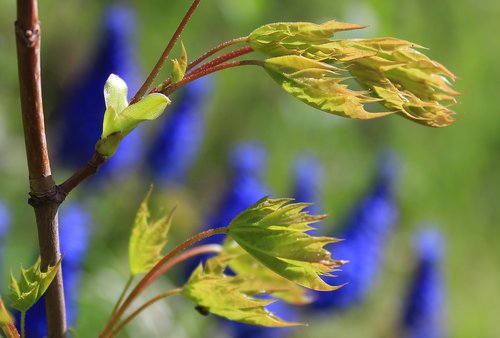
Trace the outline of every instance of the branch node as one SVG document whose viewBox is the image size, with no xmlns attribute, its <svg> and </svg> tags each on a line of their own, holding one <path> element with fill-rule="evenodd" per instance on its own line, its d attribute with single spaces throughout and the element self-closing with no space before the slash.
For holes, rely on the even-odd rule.
<svg viewBox="0 0 500 338">
<path fill-rule="evenodd" d="M 17 37 L 21 39 L 24 43 L 26 47 L 31 48 L 35 47 L 39 41 L 40 37 L 40 26 L 38 22 L 32 27 L 28 29 L 22 27 L 20 23 L 17 20 L 15 23 L 15 30 Z"/>
</svg>

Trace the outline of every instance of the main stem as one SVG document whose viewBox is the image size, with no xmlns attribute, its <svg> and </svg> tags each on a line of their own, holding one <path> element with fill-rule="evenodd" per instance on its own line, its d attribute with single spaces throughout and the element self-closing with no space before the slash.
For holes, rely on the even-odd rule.
<svg viewBox="0 0 500 338">
<path fill-rule="evenodd" d="M 60 258 L 57 210 L 64 197 L 57 188 L 52 177 L 46 141 L 42 100 L 40 61 L 40 27 L 36 0 L 17 0 L 17 20 L 15 26 L 21 106 L 30 186 L 30 198 L 29 203 L 33 206 L 37 225 L 42 269 L 46 270 L 47 266 L 56 264 Z M 66 333 L 66 322 L 62 275 L 60 268 L 58 273 L 45 294 L 45 298 L 47 313 L 48 338 L 63 338 Z"/>
</svg>

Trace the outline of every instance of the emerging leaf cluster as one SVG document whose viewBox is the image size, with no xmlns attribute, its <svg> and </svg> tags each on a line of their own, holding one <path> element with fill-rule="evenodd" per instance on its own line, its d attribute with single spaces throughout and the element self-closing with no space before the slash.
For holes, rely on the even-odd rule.
<svg viewBox="0 0 500 338">
<path fill-rule="evenodd" d="M 148 272 L 152 268 L 161 260 L 162 256 L 161 252 L 167 243 L 167 236 L 171 225 L 172 217 L 175 208 L 167 215 L 151 222 L 148 204 L 152 189 L 150 190 L 140 205 L 135 218 L 134 224 L 129 243 L 129 263 L 132 276 L 139 274 Z"/>
<path fill-rule="evenodd" d="M 12 302 L 11 306 L 22 312 L 25 312 L 36 303 L 45 292 L 55 277 L 59 268 L 61 261 L 53 266 L 49 266 L 45 272 L 41 272 L 41 260 L 39 257 L 35 264 L 26 270 L 21 265 L 21 276 L 18 282 L 11 272 L 10 291 L 10 298 Z"/>
<path fill-rule="evenodd" d="M 341 116 L 362 119 L 369 119 L 396 113 L 419 123 L 435 127 L 447 126 L 454 121 L 454 113 L 448 106 L 456 102 L 455 97 L 459 93 L 450 88 L 450 81 L 455 80 L 455 76 L 441 64 L 432 60 L 415 49 L 421 47 L 408 41 L 392 38 L 358 39 L 333 39 L 334 35 L 340 31 L 364 28 L 365 26 L 334 21 L 329 21 L 320 25 L 306 22 L 269 24 L 259 28 L 250 34 L 248 40 L 252 48 L 272 57 L 264 62 L 264 67 L 283 89 L 300 100 L 318 109 Z M 389 110 L 385 112 L 369 112 L 366 105 L 374 102 L 379 102 Z M 348 80 L 355 79 L 365 90 L 354 89 Z"/>
<path fill-rule="evenodd" d="M 310 205 L 306 203 L 289 203 L 292 199 L 277 199 L 263 198 L 236 217 L 229 225 L 229 236 L 220 254 L 208 260 L 204 266 L 200 264 L 184 287 L 184 295 L 193 300 L 205 311 L 225 317 L 229 319 L 262 326 L 281 326 L 300 325 L 296 323 L 287 323 L 269 313 L 264 307 L 276 300 L 271 298 L 254 298 L 260 295 L 267 294 L 291 304 L 300 305 L 309 303 L 312 299 L 308 296 L 306 288 L 323 291 L 332 291 L 340 287 L 328 285 L 319 276 L 327 276 L 345 262 L 332 259 L 330 253 L 323 248 L 326 244 L 336 242 L 334 238 L 309 236 L 306 231 L 314 229 L 308 225 L 317 222 L 325 217 L 310 215 L 302 210 Z M 236 276 L 223 274 L 226 268 L 231 269 Z"/>
</svg>

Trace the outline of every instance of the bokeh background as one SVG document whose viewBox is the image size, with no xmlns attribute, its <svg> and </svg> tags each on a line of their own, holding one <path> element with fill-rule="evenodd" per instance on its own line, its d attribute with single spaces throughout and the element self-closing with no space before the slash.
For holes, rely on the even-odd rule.
<svg viewBox="0 0 500 338">
<path fill-rule="evenodd" d="M 347 120 L 316 111 L 286 95 L 260 70 L 243 68 L 222 72 L 171 98 L 188 117 L 164 115 L 158 122 L 145 124 L 113 162 L 72 196 L 66 212 L 67 228 L 80 223 L 81 230 L 67 230 L 68 242 L 77 247 L 74 262 L 79 289 L 74 298 L 78 313 L 73 324 L 82 338 L 98 335 L 127 277 L 127 242 L 135 210 L 151 183 L 155 183 L 154 206 L 166 209 L 179 204 L 169 245 L 174 245 L 213 219 L 233 190 L 233 200 L 259 191 L 282 197 L 297 194 L 297 160 L 306 156 L 306 162 L 316 164 L 301 175 L 308 179 L 320 211 L 332 215 L 321 224 L 324 233 L 337 233 L 375 185 L 381 161 L 394 161 L 391 199 L 399 217 L 385 237 L 366 296 L 342 310 L 306 311 L 300 315 L 311 325 L 286 334 L 307 337 L 399 337 L 409 293 L 419 260 L 414 241 L 423 228 L 433 228 L 441 234 L 436 271 L 440 302 L 431 303 L 443 309 L 442 325 L 448 337 L 500 337 L 500 246 L 498 240 L 500 174 L 500 95 L 500 45 L 495 37 L 499 28 L 500 2 L 463 0 L 355 0 L 351 1 L 299 0 L 204 0 L 182 37 L 191 58 L 220 42 L 245 35 L 262 24 L 278 21 L 304 21 L 321 22 L 331 19 L 370 25 L 365 29 L 340 36 L 351 37 L 392 36 L 412 41 L 429 48 L 424 53 L 444 64 L 458 76 L 455 86 L 462 94 L 456 107 L 459 121 L 447 128 L 437 130 L 418 125 L 396 116 L 367 122 Z M 154 63 L 190 2 L 185 0 L 113 2 L 113 9 L 106 1 L 43 1 L 39 4 L 43 31 L 42 59 L 45 112 L 55 181 L 62 182 L 78 164 L 84 164 L 93 147 L 79 148 L 91 128 L 101 131 L 94 117 L 102 103 L 91 95 L 101 92 L 104 81 L 97 75 L 108 69 L 126 73 L 132 88 Z M 28 182 L 19 106 L 13 23 L 16 14 L 14 1 L 0 0 L 0 202 L 3 207 L 1 224 L 10 224 L 9 232 L 0 230 L 1 288 L 5 295 L 8 271 L 31 264 L 36 255 L 37 241 L 33 213 L 27 203 Z M 153 307 L 123 333 L 121 337 L 167 336 L 176 337 L 202 337 L 231 335 L 213 316 L 201 317 L 190 303 L 179 297 Z M 172 276 L 153 286 L 158 291 L 180 282 L 183 277 Z M 234 147 L 249 143 L 241 159 Z M 233 188 L 238 182 L 238 170 L 245 170 L 240 188 Z M 108 19 L 117 8 L 121 15 Z M 176 131 L 173 125 L 187 125 Z"/>
</svg>

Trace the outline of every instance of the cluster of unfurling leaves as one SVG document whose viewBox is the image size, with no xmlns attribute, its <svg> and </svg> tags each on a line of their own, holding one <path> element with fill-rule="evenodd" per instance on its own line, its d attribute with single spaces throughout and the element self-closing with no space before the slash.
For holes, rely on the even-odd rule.
<svg viewBox="0 0 500 338">
<path fill-rule="evenodd" d="M 447 108 L 449 104 L 455 103 L 455 97 L 459 93 L 450 88 L 450 80 L 455 80 L 455 76 L 441 64 L 432 60 L 414 48 L 423 48 L 411 42 L 393 38 L 355 39 L 332 39 L 335 33 L 342 31 L 364 28 L 365 26 L 334 21 L 329 21 L 319 25 L 311 23 L 278 23 L 266 25 L 252 32 L 249 36 L 248 41 L 252 48 L 272 57 L 264 61 L 264 67 L 283 89 L 300 100 L 314 107 L 327 112 L 351 118 L 366 119 L 379 117 L 395 113 L 428 126 L 442 127 L 454 122 L 454 112 Z M 367 111 L 367 103 L 380 102 L 389 111 L 371 112 Z M 354 89 L 349 82 L 350 78 L 356 80 L 365 90 Z"/>
<path fill-rule="evenodd" d="M 332 259 L 330 252 L 324 249 L 325 244 L 336 242 L 335 238 L 311 236 L 305 232 L 313 229 L 310 224 L 320 221 L 324 216 L 313 216 L 302 210 L 310 205 L 303 203 L 291 203 L 292 199 L 277 199 L 263 198 L 236 217 L 227 228 L 228 238 L 217 255 L 200 264 L 193 272 L 180 293 L 195 302 L 199 311 L 205 314 L 212 313 L 236 321 L 257 325 L 273 327 L 294 326 L 303 324 L 285 322 L 266 310 L 266 306 L 280 299 L 291 304 L 302 305 L 311 301 L 306 288 L 321 291 L 331 291 L 339 288 L 325 283 L 320 277 L 329 275 L 345 262 Z M 130 240 L 130 268 L 133 276 L 153 270 L 161 270 L 161 264 L 165 263 L 165 256 L 160 255 L 166 243 L 168 230 L 170 226 L 172 213 L 155 221 L 149 221 L 148 201 L 151 190 L 139 207 Z M 232 273 L 226 274 L 229 269 Z"/>
<path fill-rule="evenodd" d="M 425 125 L 435 127 L 444 127 L 453 122 L 455 113 L 448 107 L 456 102 L 457 91 L 452 89 L 450 83 L 456 78 L 447 68 L 418 51 L 422 47 L 411 42 L 394 38 L 348 39 L 334 39 L 338 32 L 364 28 L 365 26 L 331 20 L 322 24 L 304 22 L 268 24 L 253 31 L 248 37 L 236 40 L 249 44 L 252 50 L 260 52 L 271 58 L 263 60 L 243 60 L 241 64 L 261 65 L 285 91 L 314 108 L 340 116 L 358 119 L 371 119 L 396 114 Z M 188 65 L 188 55 L 182 43 L 180 59 L 172 59 L 172 70 L 170 78 L 153 89 L 150 94 L 129 105 L 127 98 L 127 84 L 113 73 L 107 80 L 104 91 L 106 106 L 102 134 L 96 145 L 96 151 L 106 158 L 112 156 L 123 138 L 142 121 L 156 119 L 170 102 L 169 98 L 161 93 L 168 93 L 188 76 L 190 81 L 199 77 L 230 66 L 223 62 L 236 56 L 229 53 L 192 71 Z M 206 53 L 199 62 L 212 53 Z"/>
</svg>

